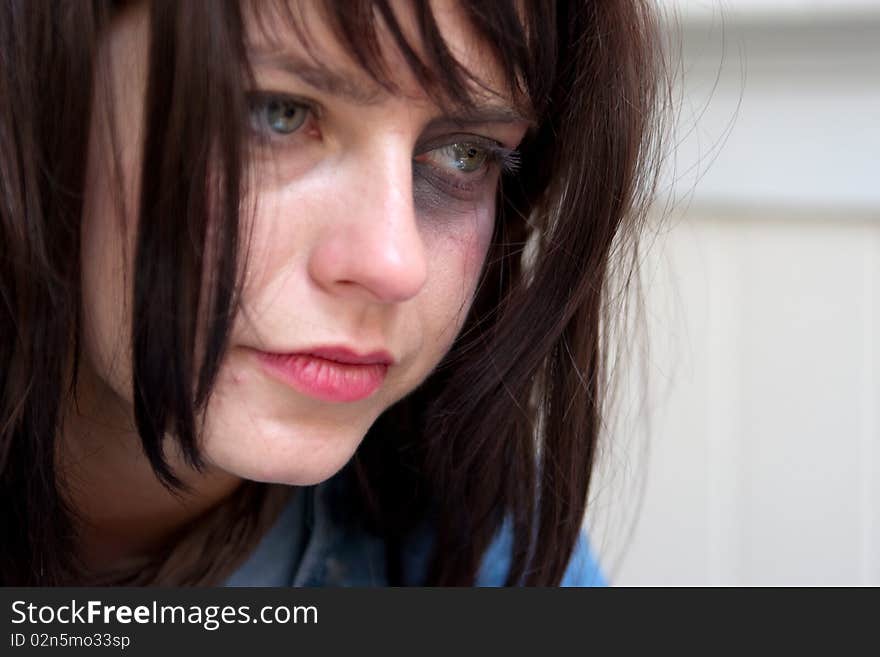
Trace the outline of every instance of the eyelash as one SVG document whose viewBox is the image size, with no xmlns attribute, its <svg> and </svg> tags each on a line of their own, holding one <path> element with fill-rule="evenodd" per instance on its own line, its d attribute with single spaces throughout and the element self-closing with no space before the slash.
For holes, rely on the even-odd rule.
<svg viewBox="0 0 880 657">
<path fill-rule="evenodd" d="M 509 149 L 488 138 L 470 134 L 455 134 L 421 147 L 414 159 L 414 168 L 421 177 L 432 183 L 446 188 L 457 195 L 475 192 L 491 169 L 496 168 L 503 174 L 515 173 L 519 169 L 520 153 L 514 149 Z M 277 93 L 255 92 L 248 95 L 252 132 L 266 139 L 269 145 L 282 143 L 302 132 L 303 127 L 320 116 L 319 108 L 309 101 Z M 442 167 L 427 163 L 427 155 L 469 146 L 479 148 L 482 159 L 478 170 L 462 173 L 455 173 L 448 167 Z M 281 106 L 286 105 L 303 112 L 303 116 L 296 117 L 295 124 L 288 133 L 279 133 L 271 127 L 267 113 L 276 102 Z"/>
</svg>

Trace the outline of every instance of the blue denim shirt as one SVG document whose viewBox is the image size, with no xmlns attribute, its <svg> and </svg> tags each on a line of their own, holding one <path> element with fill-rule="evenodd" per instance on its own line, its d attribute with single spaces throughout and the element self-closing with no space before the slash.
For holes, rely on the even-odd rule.
<svg viewBox="0 0 880 657">
<path fill-rule="evenodd" d="M 328 500 L 332 479 L 317 486 L 298 488 L 273 525 L 244 564 L 226 580 L 225 586 L 387 586 L 384 545 L 381 538 L 338 521 L 331 510 Z M 476 586 L 503 586 L 509 568 L 512 543 L 512 529 L 506 523 L 501 528 L 484 555 L 476 581 Z M 606 583 L 590 550 L 586 535 L 582 532 L 561 583 L 562 586 L 602 586 Z M 409 584 L 422 584 L 431 546 L 428 533 L 423 533 L 408 544 L 403 553 L 404 581 Z"/>
</svg>

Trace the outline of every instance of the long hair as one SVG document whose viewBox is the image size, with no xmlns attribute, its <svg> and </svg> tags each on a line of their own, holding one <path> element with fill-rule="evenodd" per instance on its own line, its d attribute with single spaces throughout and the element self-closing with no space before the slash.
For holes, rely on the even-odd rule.
<svg viewBox="0 0 880 657">
<path fill-rule="evenodd" d="M 497 59 L 508 87 L 530 105 L 536 123 L 521 146 L 521 166 L 500 182 L 494 235 L 473 305 L 462 331 L 439 367 L 416 391 L 386 411 L 371 428 L 350 465 L 357 475 L 351 502 L 370 529 L 387 539 L 390 581 L 400 581 L 400 546 L 426 512 L 433 518 L 434 550 L 425 584 L 472 585 L 483 554 L 502 522 L 510 521 L 515 535 L 508 584 L 551 585 L 559 583 L 581 527 L 607 392 L 605 328 L 612 273 L 636 242 L 651 186 L 661 45 L 652 8 L 644 0 L 496 2 L 460 1 L 472 26 Z M 71 555 L 76 537 L 53 460 L 63 412 L 74 394 L 81 328 L 79 251 L 88 132 L 95 86 L 97 43 L 117 8 L 105 0 L 2 0 L 0 10 L 0 455 L 0 583 L 48 585 L 77 580 Z M 245 87 L 249 75 L 243 11 L 271 11 L 304 33 L 286 2 L 242 6 L 238 0 L 211 2 L 153 0 L 150 4 L 150 45 L 132 308 L 131 349 L 135 420 L 143 447 L 158 478 L 172 489 L 181 487 L 164 458 L 163 438 L 173 436 L 191 466 L 201 468 L 196 418 L 210 396 L 236 312 L 245 243 L 239 220 L 248 182 Z M 470 102 L 473 81 L 447 48 L 427 0 L 413 2 L 421 47 L 408 41 L 388 0 L 325 0 L 322 9 L 337 39 L 381 86 L 394 87 L 381 55 L 377 26 L 381 20 L 418 82 L 439 102 Z"/>
</svg>

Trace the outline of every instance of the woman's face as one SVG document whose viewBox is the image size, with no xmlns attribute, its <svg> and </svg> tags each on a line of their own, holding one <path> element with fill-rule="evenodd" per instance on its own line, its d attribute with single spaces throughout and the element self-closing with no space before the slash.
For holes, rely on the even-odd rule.
<svg viewBox="0 0 880 657">
<path fill-rule="evenodd" d="M 513 113 L 511 99 L 501 92 L 498 74 L 453 3 L 438 2 L 433 6 L 441 29 L 455 56 L 499 94 L 483 93 L 484 113 L 466 118 L 445 116 L 409 75 L 406 64 L 381 31 L 384 54 L 401 92 L 392 96 L 374 85 L 346 54 L 307 2 L 304 19 L 317 59 L 312 59 L 293 33 L 283 33 L 284 51 L 271 47 L 256 28 L 249 31 L 257 87 L 251 95 L 251 130 L 265 140 L 255 139 L 254 181 L 242 217 L 242 236 L 250 236 L 241 306 L 211 400 L 204 416 L 202 453 L 209 465 L 247 479 L 305 485 L 325 480 L 346 463 L 377 416 L 420 384 L 448 351 L 468 312 L 493 231 L 495 192 L 502 160 L 521 140 L 528 124 Z M 109 88 L 98 85 L 98 104 L 112 93 L 126 212 L 116 212 L 106 125 L 96 113 L 88 163 L 86 213 L 83 230 L 84 359 L 95 389 L 110 393 L 131 409 L 129 330 L 134 243 L 147 54 L 147 7 L 139 4 L 115 19 L 100 55 L 110 66 Z M 415 28 L 403 1 L 398 13 L 406 30 Z"/>
</svg>

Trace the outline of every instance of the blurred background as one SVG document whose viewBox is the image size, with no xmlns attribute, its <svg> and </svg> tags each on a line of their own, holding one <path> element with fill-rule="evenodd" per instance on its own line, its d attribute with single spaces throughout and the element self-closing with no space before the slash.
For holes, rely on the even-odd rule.
<svg viewBox="0 0 880 657">
<path fill-rule="evenodd" d="M 647 256 L 641 267 L 645 302 L 647 395 L 633 382 L 603 449 L 588 516 L 592 540 L 612 585 L 880 585 L 880 128 L 880 0 L 661 0 L 669 19 L 676 83 L 675 155 L 668 158 L 655 231 L 646 238 Z"/>
</svg>

